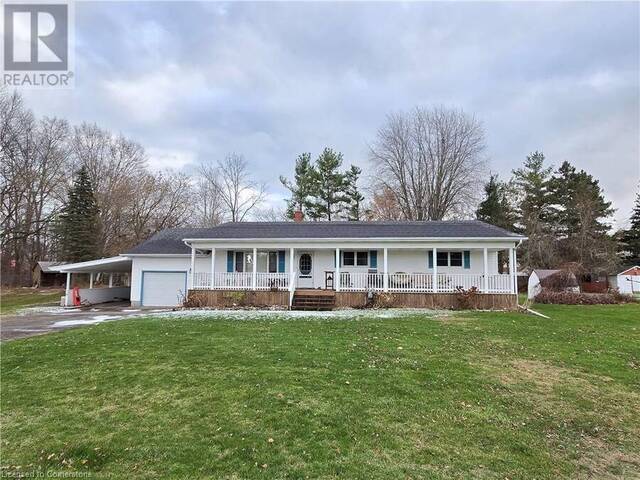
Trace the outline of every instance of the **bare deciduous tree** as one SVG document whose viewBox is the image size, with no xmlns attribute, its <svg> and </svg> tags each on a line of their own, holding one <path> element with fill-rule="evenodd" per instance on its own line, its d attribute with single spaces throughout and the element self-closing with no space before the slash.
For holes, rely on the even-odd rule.
<svg viewBox="0 0 640 480">
<path fill-rule="evenodd" d="M 394 221 L 402 220 L 404 217 L 397 201 L 396 195 L 388 187 L 384 187 L 374 192 L 371 196 L 372 200 L 366 209 L 367 215 L 369 220 Z"/>
<path fill-rule="evenodd" d="M 463 215 L 470 210 L 477 200 L 482 183 L 485 163 L 482 155 L 485 148 L 483 129 L 479 121 L 461 111 L 440 107 L 431 109 L 417 108 L 410 112 L 388 115 L 386 124 L 378 131 L 376 140 L 370 149 L 370 159 L 377 170 L 376 186 L 393 192 L 404 218 L 410 220 L 436 220 Z"/>
<path fill-rule="evenodd" d="M 216 166 L 208 164 L 202 164 L 198 166 L 195 182 L 193 201 L 194 211 L 193 213 L 194 217 L 192 222 L 195 226 L 202 227 L 212 227 L 224 222 L 224 206 L 219 193 L 218 175 Z"/>
<path fill-rule="evenodd" d="M 263 203 L 266 195 L 266 184 L 254 181 L 250 176 L 247 163 L 242 156 L 232 153 L 227 156 L 224 161 L 218 162 L 217 173 L 218 194 L 228 214 L 229 220 L 233 222 L 240 222 L 245 221 L 247 217 L 252 211 Z"/>
<path fill-rule="evenodd" d="M 31 112 L 24 107 L 21 97 L 16 93 L 11 94 L 6 90 L 0 90 L 0 213 L 2 222 L 0 244 L 3 254 L 2 270 L 5 283 L 24 282 L 35 262 L 47 254 L 49 234 L 53 218 L 59 209 L 64 195 L 64 176 L 66 169 L 68 126 L 64 120 L 45 118 L 37 121 Z"/>
</svg>

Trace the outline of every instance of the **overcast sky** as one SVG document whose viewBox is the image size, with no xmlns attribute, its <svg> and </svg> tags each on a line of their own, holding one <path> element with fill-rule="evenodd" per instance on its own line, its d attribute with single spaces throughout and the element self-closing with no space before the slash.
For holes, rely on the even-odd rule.
<svg viewBox="0 0 640 480">
<path fill-rule="evenodd" d="M 215 161 L 232 151 L 244 154 L 258 178 L 269 183 L 272 203 L 285 196 L 277 176 L 291 174 L 296 155 L 307 150 L 315 156 L 326 145 L 344 153 L 346 162 L 366 167 L 368 147 L 388 113 L 417 106 L 446 104 L 476 115 L 485 126 L 491 170 L 506 178 L 532 151 L 541 149 L 554 166 L 566 160 L 598 177 L 617 210 L 616 219 L 623 226 L 630 212 L 640 176 L 640 3 L 158 3 L 84 2 L 76 4 L 76 87 L 70 91 L 31 91 L 26 94 L 29 105 L 39 114 L 64 117 L 73 122 L 90 121 L 138 140 L 148 150 L 151 167 L 186 169 L 198 161 Z"/>
</svg>

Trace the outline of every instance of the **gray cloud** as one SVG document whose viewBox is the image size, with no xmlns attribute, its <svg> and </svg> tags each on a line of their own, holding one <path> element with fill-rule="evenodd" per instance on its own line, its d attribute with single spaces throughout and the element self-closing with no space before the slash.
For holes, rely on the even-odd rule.
<svg viewBox="0 0 640 480">
<path fill-rule="evenodd" d="M 276 180 L 280 174 L 290 175 L 296 154 L 329 146 L 344 152 L 347 161 L 366 166 L 367 146 L 388 113 L 418 105 L 447 104 L 475 114 L 485 125 L 492 170 L 506 177 L 532 151 L 540 148 L 554 165 L 567 160 L 599 177 L 606 193 L 619 209 L 615 219 L 622 225 L 630 212 L 640 176 L 640 3 L 222 3 L 77 2 L 76 90 L 66 92 L 27 92 L 28 101 L 38 113 L 65 117 L 75 122 L 93 121 L 137 139 L 149 150 L 153 166 L 173 165 L 187 169 L 192 162 L 216 160 L 231 150 L 243 153 L 262 180 L 269 181 L 274 199 L 285 194 Z"/>
</svg>

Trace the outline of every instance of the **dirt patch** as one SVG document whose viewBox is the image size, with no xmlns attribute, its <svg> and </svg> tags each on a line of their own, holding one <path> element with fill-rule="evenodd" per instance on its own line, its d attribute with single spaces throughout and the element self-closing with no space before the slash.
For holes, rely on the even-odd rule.
<svg viewBox="0 0 640 480">
<path fill-rule="evenodd" d="M 575 446 L 573 463 L 577 466 L 576 478 L 603 479 L 640 478 L 640 454 L 623 446 L 635 443 L 633 439 L 640 439 L 640 432 L 633 428 L 635 412 L 640 411 L 640 394 L 619 385 L 610 377 L 590 374 L 532 359 L 515 359 L 503 364 L 497 364 L 493 358 L 476 365 L 488 372 L 514 395 L 530 401 L 532 410 L 538 413 L 540 417 L 550 417 L 556 419 L 547 433 L 551 451 L 557 454 L 572 442 Z M 577 412 L 572 406 L 572 396 L 578 397 L 585 402 L 592 402 L 593 410 L 589 412 Z M 567 434 L 574 437 L 573 441 L 568 440 Z M 573 430 L 572 434 L 565 430 Z"/>
<path fill-rule="evenodd" d="M 623 452 L 618 449 L 612 449 L 610 445 L 597 438 L 591 437 L 585 437 L 582 442 L 584 451 L 579 460 L 579 467 L 583 471 L 579 473 L 579 478 L 590 478 L 607 480 L 611 480 L 623 478 L 637 478 L 640 473 L 640 454 L 634 453 Z"/>
</svg>

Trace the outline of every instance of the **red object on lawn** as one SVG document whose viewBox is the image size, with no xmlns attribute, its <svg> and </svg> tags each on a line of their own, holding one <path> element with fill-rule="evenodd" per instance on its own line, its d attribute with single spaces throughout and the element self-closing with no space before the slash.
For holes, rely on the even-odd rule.
<svg viewBox="0 0 640 480">
<path fill-rule="evenodd" d="M 75 306 L 79 306 L 81 305 L 81 301 L 79 291 L 79 287 L 75 286 L 74 288 L 73 286 L 72 293 L 73 305 Z"/>
</svg>

